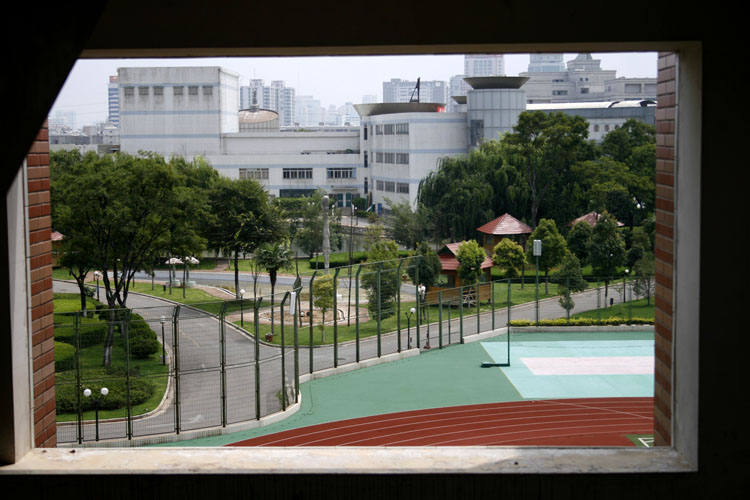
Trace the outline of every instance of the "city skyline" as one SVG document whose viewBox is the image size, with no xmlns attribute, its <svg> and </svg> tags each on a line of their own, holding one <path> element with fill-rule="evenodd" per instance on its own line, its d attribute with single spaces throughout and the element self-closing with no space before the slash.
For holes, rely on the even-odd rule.
<svg viewBox="0 0 750 500">
<path fill-rule="evenodd" d="M 118 67 L 183 66 L 221 66 L 240 75 L 240 85 L 247 85 L 250 79 L 283 80 L 287 86 L 295 88 L 297 95 L 312 95 L 325 109 L 332 105 L 341 106 L 348 102 L 359 103 L 364 95 L 376 95 L 382 100 L 382 83 L 393 78 L 449 81 L 452 76 L 464 74 L 464 55 L 306 57 L 272 58 L 216 58 L 79 60 L 73 68 L 48 115 L 53 117 L 57 111 L 75 111 L 78 127 L 106 121 L 108 112 L 107 103 L 107 88 L 109 76 L 116 75 Z M 592 53 L 593 57 L 602 60 L 601 68 L 617 70 L 617 77 L 657 77 L 657 53 Z M 529 54 L 505 54 L 505 71 L 507 76 L 515 76 L 528 70 Z M 574 58 L 577 54 L 565 53 L 564 62 Z"/>
</svg>

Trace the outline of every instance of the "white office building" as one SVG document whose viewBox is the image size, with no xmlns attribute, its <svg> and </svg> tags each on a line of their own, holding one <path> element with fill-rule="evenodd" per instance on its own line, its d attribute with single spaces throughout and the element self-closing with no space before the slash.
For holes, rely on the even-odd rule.
<svg viewBox="0 0 750 500">
<path fill-rule="evenodd" d="M 505 67 L 503 54 L 468 54 L 464 56 L 464 76 L 468 77 L 481 76 L 505 76 Z"/>
<path fill-rule="evenodd" d="M 119 127 L 119 91 L 118 76 L 114 75 L 109 77 L 108 92 L 108 121 L 116 127 Z"/>
<path fill-rule="evenodd" d="M 410 81 L 398 79 L 392 79 L 388 82 L 383 82 L 383 103 L 408 103 L 412 100 L 427 103 L 442 103 L 444 106 L 448 101 L 448 86 L 446 81 L 420 81 L 419 89 L 417 92 L 417 81 Z"/>
</svg>

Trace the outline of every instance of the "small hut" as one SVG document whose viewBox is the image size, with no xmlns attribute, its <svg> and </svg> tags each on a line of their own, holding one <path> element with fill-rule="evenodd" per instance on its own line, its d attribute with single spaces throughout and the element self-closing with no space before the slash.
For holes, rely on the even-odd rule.
<svg viewBox="0 0 750 500">
<path fill-rule="evenodd" d="M 457 287 L 461 286 L 461 280 L 457 272 L 459 265 L 458 259 L 456 257 L 460 243 L 449 243 L 442 247 L 437 253 L 442 266 L 441 274 L 448 276 L 448 287 Z M 491 258 L 488 255 L 480 266 L 487 277 L 488 282 L 491 278 L 491 270 L 493 263 Z"/>
<path fill-rule="evenodd" d="M 598 221 L 602 215 L 594 211 L 592 211 L 582 216 L 577 218 L 568 224 L 572 226 L 581 221 L 585 222 L 593 227 Z M 624 223 L 617 221 L 617 227 L 623 227 Z"/>
<path fill-rule="evenodd" d="M 494 251 L 494 247 L 499 243 L 504 236 L 515 235 L 527 235 L 532 233 L 531 227 L 507 213 L 477 228 L 477 231 L 483 234 L 483 247 L 488 254 L 492 255 Z M 525 237 L 521 244 L 525 243 Z"/>
</svg>

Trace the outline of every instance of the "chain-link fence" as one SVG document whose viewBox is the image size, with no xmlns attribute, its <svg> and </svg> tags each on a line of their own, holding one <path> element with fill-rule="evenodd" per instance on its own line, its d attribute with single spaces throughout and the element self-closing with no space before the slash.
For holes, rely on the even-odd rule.
<svg viewBox="0 0 750 500">
<path fill-rule="evenodd" d="M 313 274 L 305 283 L 299 277 L 289 292 L 209 303 L 55 314 L 56 383 L 59 443 L 80 443 L 101 440 L 122 440 L 162 434 L 176 434 L 245 422 L 283 411 L 298 400 L 300 375 L 414 349 L 440 349 L 463 342 L 467 336 L 492 332 L 499 335 L 511 320 L 539 321 L 553 318 L 569 324 L 579 314 L 601 319 L 616 315 L 626 321 L 641 316 L 643 298 L 652 305 L 653 277 L 576 280 L 503 279 L 456 287 L 422 287 L 419 276 L 419 256 L 391 261 L 368 263 Z"/>
</svg>

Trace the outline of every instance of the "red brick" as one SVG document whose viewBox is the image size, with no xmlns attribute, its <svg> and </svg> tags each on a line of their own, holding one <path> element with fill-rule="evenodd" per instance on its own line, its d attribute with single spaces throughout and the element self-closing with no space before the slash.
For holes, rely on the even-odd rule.
<svg viewBox="0 0 750 500">
<path fill-rule="evenodd" d="M 657 184 L 655 189 L 655 193 L 657 198 L 661 198 L 669 200 L 674 200 L 674 191 L 672 187 L 665 185 Z"/>
<path fill-rule="evenodd" d="M 34 231 L 42 229 L 51 227 L 51 217 L 47 216 L 29 220 L 29 230 Z"/>
<path fill-rule="evenodd" d="M 52 265 L 47 265 L 49 266 L 45 266 L 32 270 L 31 270 L 30 274 L 31 282 L 35 282 L 52 276 Z"/>
<path fill-rule="evenodd" d="M 49 179 L 50 175 L 49 174 L 49 167 L 45 165 L 41 165 L 39 166 L 35 166 L 31 167 L 31 166 L 27 168 L 27 173 L 29 181 L 38 179 L 42 180 L 45 179 Z"/>
<path fill-rule="evenodd" d="M 33 244 L 44 241 L 51 241 L 51 229 L 41 229 L 43 230 L 32 231 L 29 235 L 29 243 L 33 245 Z"/>
<path fill-rule="evenodd" d="M 674 133 L 675 129 L 675 123 L 672 121 L 660 121 L 656 123 L 656 130 L 657 134 L 663 134 Z"/>
<path fill-rule="evenodd" d="M 35 141 L 29 150 L 29 153 L 48 153 L 49 151 L 49 145 L 47 142 L 41 141 Z"/>
<path fill-rule="evenodd" d="M 50 241 L 45 241 L 34 244 L 29 246 L 29 256 L 34 257 L 39 255 L 50 254 L 51 256 L 52 246 Z"/>
<path fill-rule="evenodd" d="M 51 254 L 45 254 L 47 255 L 42 255 L 30 258 L 29 266 L 33 269 L 52 264 L 52 258 Z"/>
<path fill-rule="evenodd" d="M 671 159 L 657 159 L 656 164 L 656 172 L 663 172 L 673 174 L 674 172 L 674 161 Z"/>
<path fill-rule="evenodd" d="M 45 191 L 49 191 L 50 187 L 50 182 L 48 178 L 46 179 L 41 179 L 29 180 L 28 184 L 28 188 L 29 192 Z"/>
<path fill-rule="evenodd" d="M 36 140 L 39 141 L 47 141 L 49 140 L 49 136 L 48 131 L 46 128 L 42 128 L 37 135 Z"/>
<path fill-rule="evenodd" d="M 663 210 L 673 212 L 674 210 L 674 204 L 672 200 L 660 198 L 656 198 L 655 203 L 655 208 Z"/>
<path fill-rule="evenodd" d="M 50 193 L 47 191 L 37 191 L 39 192 L 29 193 L 28 197 L 28 201 L 29 205 L 34 205 L 44 203 L 50 203 Z"/>
<path fill-rule="evenodd" d="M 49 203 L 34 205 L 29 207 L 29 218 L 36 218 L 50 215 L 51 211 L 51 207 Z"/>
<path fill-rule="evenodd" d="M 673 148 L 661 146 L 656 146 L 656 159 L 671 160 L 674 158 L 674 152 Z"/>
</svg>

